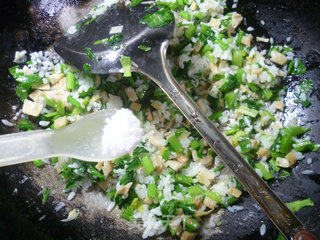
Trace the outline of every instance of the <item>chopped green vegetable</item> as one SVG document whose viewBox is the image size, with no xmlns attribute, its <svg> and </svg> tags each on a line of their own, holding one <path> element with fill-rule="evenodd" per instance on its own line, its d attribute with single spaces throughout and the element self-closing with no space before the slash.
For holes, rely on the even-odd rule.
<svg viewBox="0 0 320 240">
<path fill-rule="evenodd" d="M 247 153 L 251 151 L 252 149 L 252 144 L 250 138 L 245 136 L 242 136 L 238 137 L 238 143 L 240 147 L 241 151 L 241 153 Z"/>
<path fill-rule="evenodd" d="M 176 135 L 173 135 L 168 138 L 168 142 L 172 148 L 174 152 L 179 153 L 183 152 L 183 148 Z"/>
<path fill-rule="evenodd" d="M 37 167 L 42 167 L 44 164 L 42 160 L 35 160 L 34 162 L 33 160 L 33 164 Z"/>
<path fill-rule="evenodd" d="M 301 152 L 306 151 L 316 151 L 320 148 L 320 144 L 316 143 L 317 144 L 311 144 L 313 143 L 309 140 L 305 140 L 297 142 L 293 145 L 294 150 Z"/>
<path fill-rule="evenodd" d="M 214 171 L 215 172 L 221 171 L 224 167 L 224 164 L 220 164 Z"/>
<path fill-rule="evenodd" d="M 254 118 L 258 115 L 259 112 L 257 110 L 248 108 L 248 107 L 242 105 L 236 110 L 240 113 Z"/>
<path fill-rule="evenodd" d="M 18 125 L 18 129 L 21 130 L 25 131 L 34 130 L 35 128 L 35 126 L 26 119 L 24 118 L 22 118 L 22 119 Z"/>
<path fill-rule="evenodd" d="M 303 80 L 299 87 L 296 87 L 294 92 L 295 96 L 299 99 L 299 101 L 304 107 L 308 107 L 311 103 L 309 99 L 308 98 L 308 94 L 311 89 L 312 89 L 313 85 L 313 81 L 309 79 L 310 80 Z"/>
<path fill-rule="evenodd" d="M 146 51 L 146 52 L 151 50 L 151 47 L 150 47 L 143 45 L 139 45 L 138 48 L 144 51 Z"/>
<path fill-rule="evenodd" d="M 112 46 L 117 43 L 122 41 L 123 37 L 123 34 L 117 33 L 119 34 L 115 34 L 110 37 L 110 39 L 106 40 L 108 39 L 102 40 L 103 43 L 108 42 L 109 45 Z"/>
<path fill-rule="evenodd" d="M 131 77 L 131 58 L 127 56 L 125 56 L 123 55 L 120 60 L 121 64 L 123 68 L 124 72 L 123 76 L 126 77 Z"/>
<path fill-rule="evenodd" d="M 42 204 L 44 205 L 46 202 L 50 193 L 50 189 L 49 188 L 45 188 L 44 192 L 43 193 Z"/>
<path fill-rule="evenodd" d="M 147 189 L 147 197 L 150 199 L 155 199 L 157 196 L 157 189 L 156 184 L 148 184 Z"/>
<path fill-rule="evenodd" d="M 206 191 L 205 194 L 206 196 L 218 203 L 222 203 L 223 202 L 221 198 L 221 195 L 219 193 L 210 191 Z"/>
<path fill-rule="evenodd" d="M 288 63 L 288 67 L 287 74 L 289 75 L 291 74 L 296 75 L 305 74 L 306 72 L 306 68 L 303 64 L 301 59 L 299 58 L 297 59 L 291 60 L 289 64 Z"/>
<path fill-rule="evenodd" d="M 200 226 L 199 222 L 195 219 L 191 217 L 187 217 L 189 216 L 185 217 L 184 216 L 183 222 L 183 226 L 184 230 L 191 232 L 192 232 L 196 231 L 199 227 Z"/>
<path fill-rule="evenodd" d="M 288 208 L 293 212 L 295 212 L 299 210 L 304 207 L 309 206 L 314 206 L 314 202 L 309 198 L 308 199 L 295 201 L 294 202 L 286 203 L 285 203 Z"/>
<path fill-rule="evenodd" d="M 260 162 L 258 163 L 257 164 L 256 162 L 255 167 L 260 170 L 264 179 L 267 180 L 272 179 L 274 177 L 272 173 L 268 170 L 270 169 L 265 168 L 267 167 L 265 166 Z"/>
<path fill-rule="evenodd" d="M 145 16 L 141 19 L 141 23 L 145 23 L 151 28 L 157 28 L 165 26 L 174 21 L 174 16 L 170 9 L 164 8 L 152 14 L 149 14 Z"/>
<path fill-rule="evenodd" d="M 203 194 L 203 190 L 200 185 L 194 185 L 196 186 L 191 186 L 187 188 L 187 190 L 192 197 L 198 196 Z"/>
<path fill-rule="evenodd" d="M 77 81 L 75 77 L 74 72 L 73 74 L 70 70 L 68 73 L 67 71 L 66 78 L 66 88 L 68 91 L 72 91 L 76 89 Z"/>
<path fill-rule="evenodd" d="M 69 103 L 71 103 L 74 107 L 82 109 L 80 108 L 82 108 L 80 102 L 75 99 L 71 96 L 69 95 L 67 99 Z"/>
<path fill-rule="evenodd" d="M 83 68 L 86 73 L 87 72 L 91 71 L 91 67 L 90 64 L 86 63 L 83 65 Z"/>
<path fill-rule="evenodd" d="M 142 0 L 132 0 L 130 4 L 130 7 L 134 7 L 139 4 Z"/>
<path fill-rule="evenodd" d="M 149 175 L 153 173 L 154 172 L 154 168 L 153 163 L 149 155 L 145 155 L 142 159 L 141 162 L 144 168 L 145 172 Z"/>
<path fill-rule="evenodd" d="M 91 48 L 85 48 L 84 51 L 89 59 L 93 61 L 94 59 L 95 61 L 95 57 L 92 51 L 91 52 Z"/>
<path fill-rule="evenodd" d="M 174 176 L 176 183 L 181 183 L 181 184 L 190 186 L 192 183 L 192 177 L 181 175 L 183 174 L 177 174 Z"/>
<path fill-rule="evenodd" d="M 184 19 L 188 20 L 189 22 L 191 19 L 191 14 L 188 12 L 184 11 L 180 11 L 179 15 Z"/>
</svg>

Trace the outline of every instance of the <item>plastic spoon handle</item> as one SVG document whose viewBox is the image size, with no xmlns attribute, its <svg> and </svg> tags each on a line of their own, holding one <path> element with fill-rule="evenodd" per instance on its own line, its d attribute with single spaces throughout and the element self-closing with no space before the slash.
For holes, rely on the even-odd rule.
<svg viewBox="0 0 320 240">
<path fill-rule="evenodd" d="M 259 176 L 254 170 L 241 156 L 217 128 L 213 124 L 200 110 L 198 106 L 194 102 L 175 80 L 167 66 L 166 59 L 166 53 L 168 42 L 164 42 L 160 49 L 160 53 L 161 57 L 160 61 L 148 66 L 148 69 L 142 70 L 140 71 L 147 75 L 161 87 L 181 111 L 184 115 L 197 130 L 207 142 L 210 146 L 224 161 L 232 170 L 236 176 L 249 193 L 251 194 L 264 210 L 275 225 L 286 238 L 287 239 L 294 239 L 294 234 L 305 228 L 299 220 L 275 194 L 272 190 Z M 163 67 L 163 71 L 159 66 L 159 65 Z"/>
<path fill-rule="evenodd" d="M 0 135 L 0 167 L 16 164 L 53 156 L 54 154 L 51 153 L 50 144 L 50 140 L 52 132 L 53 131 L 38 130 L 32 131 L 20 133 L 8 134 L 4 135 Z"/>
</svg>

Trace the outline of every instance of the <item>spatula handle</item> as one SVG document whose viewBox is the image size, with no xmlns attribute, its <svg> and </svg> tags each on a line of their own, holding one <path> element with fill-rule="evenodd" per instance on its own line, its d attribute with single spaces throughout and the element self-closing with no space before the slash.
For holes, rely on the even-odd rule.
<svg viewBox="0 0 320 240">
<path fill-rule="evenodd" d="M 50 143 L 51 131 L 39 130 L 34 131 L 19 133 L 0 135 L 0 167 L 26 162 L 43 158 L 50 156 Z"/>
<path fill-rule="evenodd" d="M 305 228 L 299 220 L 275 194 L 272 190 L 259 176 L 255 171 L 241 156 L 238 152 L 229 142 L 224 136 L 204 114 L 200 110 L 198 106 L 194 102 L 175 80 L 167 66 L 166 57 L 166 53 L 168 42 L 164 42 L 160 49 L 161 58 L 158 62 L 150 63 L 147 69 L 139 71 L 145 74 L 158 84 L 176 105 L 189 121 L 197 130 L 207 142 L 210 146 L 232 170 L 245 188 L 256 200 L 272 221 L 284 236 L 287 239 L 293 240 L 296 232 L 297 232 Z"/>
</svg>

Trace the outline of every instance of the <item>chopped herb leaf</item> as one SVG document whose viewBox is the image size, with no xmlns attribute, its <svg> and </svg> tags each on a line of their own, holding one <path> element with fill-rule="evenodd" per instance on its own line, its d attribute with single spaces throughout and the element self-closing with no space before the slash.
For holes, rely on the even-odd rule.
<svg viewBox="0 0 320 240">
<path fill-rule="evenodd" d="M 18 129 L 21 130 L 25 131 L 34 130 L 35 128 L 35 126 L 27 120 L 28 119 L 23 118 L 18 125 Z"/>
<path fill-rule="evenodd" d="M 174 21 L 174 16 L 170 9 L 165 8 L 163 9 L 158 11 L 152 14 L 149 14 L 145 16 L 141 19 L 141 23 L 145 23 L 151 28 L 157 28 L 165 26 Z"/>
<path fill-rule="evenodd" d="M 46 188 L 43 193 L 42 204 L 44 205 L 46 202 L 50 193 L 50 189 L 48 188 Z"/>
</svg>

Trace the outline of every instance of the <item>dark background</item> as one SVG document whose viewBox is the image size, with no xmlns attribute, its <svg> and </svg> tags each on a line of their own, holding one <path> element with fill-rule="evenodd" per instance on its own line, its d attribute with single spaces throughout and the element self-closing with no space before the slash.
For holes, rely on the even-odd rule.
<svg viewBox="0 0 320 240">
<path fill-rule="evenodd" d="M 53 211 L 55 201 L 54 197 L 49 197 L 48 203 L 43 207 L 41 203 L 42 195 L 39 195 L 40 187 L 31 180 L 21 181 L 28 172 L 28 168 L 23 165 L 0 168 L 0 240 L 9 239 L 119 239 L 141 239 L 140 235 L 127 231 L 122 226 L 115 226 L 114 222 L 107 217 L 99 216 L 93 221 L 88 221 L 82 218 L 69 223 L 62 223 L 58 220 L 67 216 Z M 291 36 L 293 46 L 309 70 L 307 76 L 311 78 L 315 84 L 311 94 L 312 107 L 305 109 L 299 109 L 297 116 L 304 125 L 311 126 L 312 130 L 310 134 L 311 139 L 320 142 L 320 126 L 319 121 L 320 102 L 319 84 L 320 68 L 320 19 L 319 15 L 320 1 L 314 0 L 297 1 L 289 0 L 262 0 L 250 1 L 240 0 L 238 9 L 246 19 L 248 26 L 255 27 L 254 36 L 273 36 L 276 43 L 284 44 L 287 36 Z M 82 1 L 70 0 L 31 0 L 27 1 L 17 0 L 0 0 L 0 118 L 12 119 L 11 105 L 21 105 L 15 95 L 14 82 L 8 75 L 8 67 L 12 66 L 12 62 L 15 51 L 25 49 L 32 51 L 43 49 L 51 45 L 60 31 L 55 19 L 64 6 L 82 4 Z M 320 163 L 318 153 L 311 153 L 306 155 L 314 160 L 309 167 L 304 159 L 291 171 L 292 177 L 282 180 L 275 180 L 272 185 L 279 197 L 287 202 L 310 197 L 315 203 L 315 207 L 308 207 L 297 212 L 298 217 L 312 230 L 320 236 Z M 256 203 L 248 196 L 244 196 L 239 204 L 244 205 L 244 210 L 235 214 L 227 212 L 223 218 L 222 233 L 216 233 L 210 238 L 215 239 L 276 239 L 278 233 Z M 293 86 L 301 81 L 301 78 L 288 78 L 282 83 L 287 85 L 290 92 Z M 0 133 L 7 133 L 16 131 L 16 129 L 6 127 L 0 123 Z M 259 231 L 260 227 L 263 223 L 267 225 L 267 234 L 261 238 Z M 307 176 L 300 173 L 306 169 L 312 169 L 315 173 Z M 262 25 L 260 20 L 264 20 L 266 24 Z M 241 25 L 244 30 L 247 26 Z M 45 214 L 45 218 L 41 219 Z"/>
</svg>

